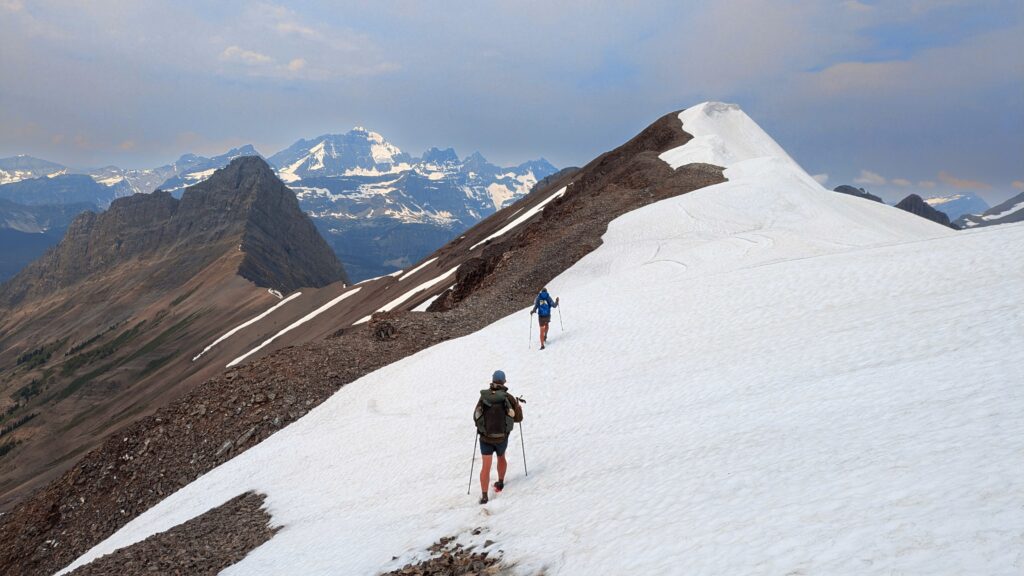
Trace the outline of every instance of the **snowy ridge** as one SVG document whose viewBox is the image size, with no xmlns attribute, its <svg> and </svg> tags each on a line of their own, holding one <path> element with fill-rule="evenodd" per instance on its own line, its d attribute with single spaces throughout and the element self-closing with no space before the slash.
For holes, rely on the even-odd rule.
<svg viewBox="0 0 1024 576">
<path fill-rule="evenodd" d="M 403 566 L 442 535 L 465 534 L 479 525 L 504 551 L 516 574 L 865 574 L 1019 574 L 1024 521 L 1019 455 L 1024 449 L 1024 399 L 1017 389 L 1024 374 L 1024 340 L 1014 295 L 1024 292 L 1024 224 L 959 233 L 889 207 L 826 192 L 788 157 L 776 155 L 739 110 L 707 106 L 708 118 L 681 118 L 697 150 L 672 150 L 675 166 L 718 159 L 730 181 L 647 206 L 612 221 L 600 247 L 550 283 L 570 331 L 552 330 L 552 345 L 544 353 L 522 347 L 527 308 L 471 335 L 434 346 L 349 384 L 297 422 L 170 496 L 76 561 L 70 568 L 188 520 L 246 490 L 264 492 L 275 523 L 287 527 L 223 574 L 254 575 L 292 573 L 370 574 Z M 505 369 L 513 392 L 527 397 L 524 445 L 532 473 L 524 478 L 519 453 L 510 450 L 508 488 L 483 509 L 466 493 L 465 441 L 474 432 L 468 414 L 491 371 Z"/>
</svg>

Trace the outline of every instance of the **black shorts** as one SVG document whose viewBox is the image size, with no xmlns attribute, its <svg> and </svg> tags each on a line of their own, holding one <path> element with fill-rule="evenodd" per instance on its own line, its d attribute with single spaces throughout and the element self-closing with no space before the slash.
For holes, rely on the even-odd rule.
<svg viewBox="0 0 1024 576">
<path fill-rule="evenodd" d="M 485 456 L 490 456 L 497 452 L 498 457 L 504 456 L 508 445 L 508 437 L 500 443 L 496 444 L 485 442 L 481 436 L 480 445 L 481 454 Z"/>
<path fill-rule="evenodd" d="M 539 324 L 539 325 L 543 326 L 549 324 L 551 319 L 551 316 L 538 316 Z"/>
</svg>

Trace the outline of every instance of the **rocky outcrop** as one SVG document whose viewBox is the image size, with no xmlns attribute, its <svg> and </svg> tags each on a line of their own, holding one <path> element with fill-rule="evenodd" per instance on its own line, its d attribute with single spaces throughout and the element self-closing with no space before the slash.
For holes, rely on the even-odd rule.
<svg viewBox="0 0 1024 576">
<path fill-rule="evenodd" d="M 946 214 L 933 208 L 917 194 L 911 194 L 899 202 L 895 207 L 900 209 L 933 221 L 948 227 L 954 228 Z"/>
<path fill-rule="evenodd" d="M 858 188 L 848 185 L 841 185 L 834 188 L 834 191 L 840 193 L 854 196 L 870 200 L 881 203 L 883 202 L 881 198 L 868 192 L 863 188 Z"/>
<path fill-rule="evenodd" d="M 214 575 L 242 559 L 251 550 L 270 539 L 280 528 L 270 528 L 270 515 L 261 508 L 266 497 L 250 492 L 239 496 L 181 525 L 105 556 L 71 572 L 71 576 L 106 576 L 112 574 L 127 576 L 138 574 L 163 574 Z"/>
</svg>

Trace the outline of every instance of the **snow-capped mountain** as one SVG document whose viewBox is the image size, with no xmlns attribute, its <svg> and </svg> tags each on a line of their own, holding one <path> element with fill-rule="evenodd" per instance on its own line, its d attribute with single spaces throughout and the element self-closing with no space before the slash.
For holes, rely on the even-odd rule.
<svg viewBox="0 0 1024 576">
<path fill-rule="evenodd" d="M 344 134 L 325 135 L 309 140 L 301 140 L 269 158 L 280 176 L 296 193 L 304 210 L 310 215 L 342 261 L 353 280 L 382 275 L 408 266 L 487 216 L 525 196 L 538 181 L 556 172 L 556 168 L 542 158 L 505 169 L 490 163 L 478 151 L 461 161 L 453 148 L 430 148 L 417 158 L 402 151 L 379 134 L 362 128 L 356 128 Z"/>
<path fill-rule="evenodd" d="M 0 158 L 0 185 L 12 183 L 27 179 L 57 176 L 66 173 L 67 168 L 59 164 L 25 155 L 19 155 L 14 157 Z"/>
<path fill-rule="evenodd" d="M 1006 201 L 979 214 L 964 214 L 955 222 L 960 228 L 972 228 L 1024 221 L 1024 192 Z"/>
<path fill-rule="evenodd" d="M 420 329 L 374 339 L 371 329 L 282 353 L 230 378 L 251 381 L 241 396 L 198 398 L 108 441 L 103 453 L 62 484 L 104 487 L 149 499 L 100 477 L 108 469 L 129 483 L 136 473 L 164 482 L 152 451 L 161 450 L 188 464 L 200 458 L 186 442 L 206 454 L 241 437 L 223 432 L 199 440 L 169 431 L 240 419 L 248 410 L 266 421 L 276 408 L 267 390 L 296 363 L 324 357 L 324 370 L 351 366 L 337 360 L 357 343 L 378 354 L 516 299 L 485 327 L 419 351 L 348 383 L 301 418 L 194 480 L 139 515 L 66 567 L 63 573 L 113 553 L 113 565 L 158 554 L 169 545 L 236 521 L 239 534 L 267 524 L 267 517 L 223 514 L 242 493 L 262 493 L 274 531 L 248 545 L 224 574 L 379 574 L 431 556 L 431 543 L 450 536 L 464 548 L 489 551 L 510 573 L 543 574 L 1016 574 L 1024 515 L 1020 507 L 1019 455 L 1024 449 L 1024 405 L 1017 390 L 1024 361 L 1024 339 L 1013 311 L 1024 285 L 1024 229 L 1019 225 L 962 234 L 892 207 L 825 190 L 736 106 L 706 102 L 683 112 L 605 157 L 609 172 L 587 166 L 547 198 L 543 219 L 571 225 L 568 215 L 596 209 L 589 185 L 603 174 L 603 202 L 639 195 L 649 182 L 667 187 L 705 172 L 719 177 L 611 220 L 599 246 L 565 269 L 536 273 L 528 288 L 516 284 L 546 239 L 521 222 L 519 241 L 533 244 L 527 253 L 488 235 L 481 256 L 433 276 L 457 279 L 454 293 L 484 277 L 496 290 L 481 289 L 450 314 L 407 314 L 393 320 Z M 481 508 L 476 470 L 465 466 L 464 441 L 475 432 L 467 414 L 494 369 L 506 371 L 513 393 L 527 397 L 525 421 L 513 432 L 505 491 Z M 548 350 L 523 349 L 530 294 L 539 283 L 560 297 L 565 329 L 554 325 Z M 90 513 L 86 527 L 116 515 L 69 498 Z M 361 287 L 349 287 L 349 296 L 331 315 L 345 315 Z M 210 384 L 210 394 L 230 384 L 226 378 Z"/>
<path fill-rule="evenodd" d="M 946 214 L 951 221 L 955 221 L 963 215 L 968 214 L 981 214 L 991 207 L 983 198 L 971 193 L 926 198 L 925 202 L 932 207 Z"/>
<path fill-rule="evenodd" d="M 408 170 L 411 158 L 377 133 L 361 127 L 357 127 L 344 134 L 326 134 L 310 140 L 301 139 L 288 148 L 279 152 L 267 159 L 277 168 L 279 177 L 287 183 L 310 177 L 324 176 L 379 175 Z"/>
</svg>

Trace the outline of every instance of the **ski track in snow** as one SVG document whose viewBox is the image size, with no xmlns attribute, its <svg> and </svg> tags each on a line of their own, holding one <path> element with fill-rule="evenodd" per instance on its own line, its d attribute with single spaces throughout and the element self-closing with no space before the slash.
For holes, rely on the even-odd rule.
<svg viewBox="0 0 1024 576">
<path fill-rule="evenodd" d="M 73 566 L 186 521 L 248 489 L 267 493 L 267 508 L 282 531 L 223 574 L 373 574 L 419 558 L 438 537 L 484 527 L 518 574 L 1021 574 L 1024 531 L 1024 393 L 1024 317 L 1018 297 L 1024 290 L 1024 223 L 958 233 L 891 207 L 825 191 L 789 158 L 742 155 L 727 137 L 738 127 L 748 148 L 772 149 L 736 112 L 726 110 L 715 124 L 683 123 L 696 136 L 717 135 L 728 156 L 727 182 L 641 208 L 611 222 L 602 245 L 549 284 L 571 331 L 553 325 L 549 350 L 526 348 L 528 308 L 463 338 L 444 342 L 352 382 L 298 421 L 167 498 L 79 559 Z M 507 372 L 512 393 L 526 397 L 525 421 L 511 437 L 506 491 L 481 508 L 475 476 L 472 496 L 466 496 L 465 444 L 475 432 L 470 416 L 478 392 L 498 367 Z M 531 475 L 523 477 L 519 438 L 524 438 Z M 649 266 L 653 259 L 670 260 L 682 266 Z"/>
</svg>

